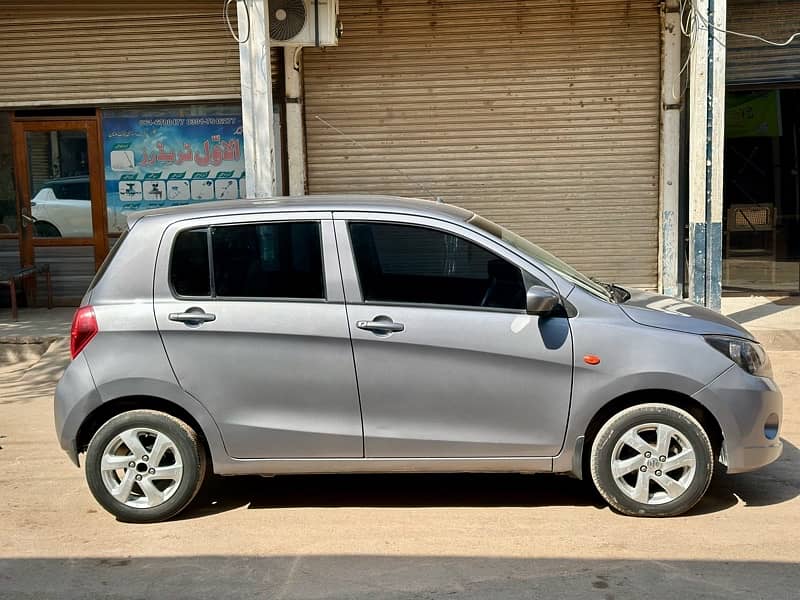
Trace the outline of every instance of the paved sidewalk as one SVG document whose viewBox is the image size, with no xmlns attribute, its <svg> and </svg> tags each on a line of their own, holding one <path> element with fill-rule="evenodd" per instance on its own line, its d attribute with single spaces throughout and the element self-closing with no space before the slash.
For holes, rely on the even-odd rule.
<svg viewBox="0 0 800 600">
<path fill-rule="evenodd" d="M 0 310 L 0 378 L 10 368 L 23 367 L 32 361 L 38 360 L 54 342 L 68 339 L 74 308 L 55 308 L 50 310 L 46 309 L 22 309 L 19 313 L 19 318 L 16 322 L 12 320 L 10 310 Z"/>
<path fill-rule="evenodd" d="M 12 321 L 10 309 L 0 309 L 0 343 L 40 343 L 46 341 L 51 342 L 59 338 L 68 337 L 75 307 L 49 309 L 43 308 L 20 309 L 18 321 Z"/>
<path fill-rule="evenodd" d="M 750 297 L 724 297 L 722 303 L 722 313 L 741 324 L 749 330 L 770 350 L 800 350 L 800 296 L 780 297 L 748 296 Z"/>
</svg>

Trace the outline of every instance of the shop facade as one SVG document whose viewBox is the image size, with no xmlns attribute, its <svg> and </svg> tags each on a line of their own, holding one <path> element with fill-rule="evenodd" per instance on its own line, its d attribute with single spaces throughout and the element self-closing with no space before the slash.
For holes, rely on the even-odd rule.
<svg viewBox="0 0 800 600">
<path fill-rule="evenodd" d="M 54 1 L 3 3 L 0 14 L 5 25 L 0 62 L 0 270 L 10 270 L 22 264 L 49 263 L 56 303 L 70 305 L 78 302 L 107 252 L 125 226 L 125 212 L 193 202 L 244 197 L 245 179 L 238 45 L 230 34 L 217 1 L 111 3 L 99 0 L 79 2 Z M 271 65 L 280 84 L 280 54 L 276 49 Z M 281 133 L 279 102 L 275 130 Z"/>
<path fill-rule="evenodd" d="M 626 3 L 577 1 L 567 7 L 556 1 L 495 3 L 489 12 L 482 1 L 432 2 L 425 0 L 349 0 L 340 4 L 340 16 L 347 29 L 338 47 L 302 51 L 307 192 L 359 191 L 426 197 L 464 205 L 515 228 L 595 276 L 649 288 L 658 287 L 660 64 L 661 17 L 659 8 L 647 0 Z M 79 298 L 124 223 L 124 211 L 228 196 L 222 187 L 243 196 L 245 171 L 219 144 L 223 164 L 214 166 L 215 138 L 227 144 L 234 141 L 240 99 L 239 50 L 222 17 L 220 1 L 111 3 L 99 0 L 77 3 L 51 1 L 33 5 L 21 2 L 2 8 L 9 33 L 0 61 L 0 143 L 2 147 L 0 260 L 6 264 L 45 261 L 52 265 L 56 299 L 68 304 Z M 66 195 L 81 215 L 70 227 L 51 221 L 45 212 Z M 281 57 L 273 61 L 273 83 L 281 86 Z M 280 194 L 282 151 L 275 151 Z M 273 134 L 280 146 L 281 119 L 277 118 Z M 273 89 L 274 106 L 281 107 L 282 91 Z M 36 219 L 29 228 L 17 220 Z"/>
<path fill-rule="evenodd" d="M 728 40 L 724 205 L 723 290 L 732 293 L 762 292 L 776 294 L 799 293 L 800 286 L 800 42 L 783 47 L 772 46 L 753 39 L 730 36 Z M 753 32 L 772 40 L 783 41 L 800 29 L 800 1 L 729 0 L 728 15 L 729 28 L 740 32 Z"/>
<path fill-rule="evenodd" d="M 345 32 L 336 48 L 273 47 L 269 55 L 269 136 L 272 158 L 270 194 L 364 192 L 431 198 L 465 206 L 521 233 L 598 279 L 692 297 L 693 247 L 688 235 L 692 205 L 705 204 L 704 185 L 690 186 L 688 139 L 705 138 L 705 126 L 688 127 L 687 74 L 679 72 L 688 48 L 678 25 L 679 2 L 516 0 L 489 4 L 475 0 L 340 0 L 339 13 Z M 6 2 L 0 9 L 6 28 L 0 53 L 0 270 L 43 261 L 51 265 L 56 302 L 74 305 L 124 226 L 125 211 L 244 196 L 248 180 L 245 148 L 264 127 L 263 111 L 248 125 L 253 102 L 250 78 L 268 70 L 259 47 L 245 49 L 255 41 L 250 21 L 236 31 L 236 5 L 257 6 L 262 0 L 238 0 L 225 20 L 220 0 L 141 1 L 137 3 L 51 0 L 36 3 Z M 763 46 L 732 37 L 728 41 L 728 120 L 723 227 L 723 282 L 729 290 L 776 287 L 790 292 L 797 253 L 797 137 L 797 46 L 765 52 Z M 779 37 L 790 25 L 797 1 L 729 0 L 729 27 Z M 762 110 L 766 125 L 735 117 Z M 767 4 L 770 28 L 760 18 Z"/>
</svg>

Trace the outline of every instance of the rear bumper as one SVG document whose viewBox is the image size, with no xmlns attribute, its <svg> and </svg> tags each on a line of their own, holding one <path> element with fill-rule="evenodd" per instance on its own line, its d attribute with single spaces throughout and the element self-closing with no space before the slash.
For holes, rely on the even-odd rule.
<svg viewBox="0 0 800 600">
<path fill-rule="evenodd" d="M 707 386 L 695 394 L 694 398 L 710 410 L 720 425 L 724 439 L 721 460 L 729 473 L 739 473 L 757 469 L 773 462 L 781 455 L 782 447 L 780 432 L 783 417 L 782 410 L 782 394 L 773 380 L 750 375 L 734 364 Z"/>
<path fill-rule="evenodd" d="M 55 427 L 61 448 L 65 451 L 70 459 L 75 465 L 79 467 L 77 440 L 79 429 L 90 412 L 100 405 L 100 398 L 91 375 L 86 358 L 81 354 L 70 363 L 56 386 L 54 404 Z"/>
</svg>

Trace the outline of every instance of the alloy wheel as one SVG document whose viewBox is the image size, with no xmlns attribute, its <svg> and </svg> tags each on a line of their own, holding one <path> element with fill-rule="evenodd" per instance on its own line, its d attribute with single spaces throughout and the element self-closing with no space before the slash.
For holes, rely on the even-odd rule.
<svg viewBox="0 0 800 600">
<path fill-rule="evenodd" d="M 611 474 L 620 491 L 631 499 L 642 504 L 657 505 L 673 501 L 682 496 L 693 482 L 697 467 L 697 460 L 695 450 L 685 436 L 675 428 L 663 423 L 643 423 L 635 426 L 626 431 L 617 441 L 611 455 Z"/>
<path fill-rule="evenodd" d="M 147 428 L 132 428 L 124 431 L 112 438 L 103 451 L 100 466 L 102 483 L 114 499 L 132 508 L 153 508 L 166 502 L 177 490 L 183 477 L 183 461 L 175 442 L 162 432 Z"/>
</svg>

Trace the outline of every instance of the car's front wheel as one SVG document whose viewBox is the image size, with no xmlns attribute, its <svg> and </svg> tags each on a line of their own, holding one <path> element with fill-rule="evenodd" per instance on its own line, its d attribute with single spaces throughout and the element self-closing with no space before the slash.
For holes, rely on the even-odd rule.
<svg viewBox="0 0 800 600">
<path fill-rule="evenodd" d="M 86 457 L 86 478 L 91 491 L 98 502 L 121 521 L 139 523 L 157 522 L 170 518 L 185 508 L 193 499 L 201 487 L 206 470 L 205 451 L 194 430 L 182 421 L 170 415 L 152 410 L 133 410 L 113 417 L 96 432 L 88 447 Z"/>
<path fill-rule="evenodd" d="M 592 445 L 590 459 L 591 476 L 598 491 L 613 508 L 622 513 L 635 516 L 664 517 L 682 514 L 692 508 L 704 495 L 713 476 L 714 454 L 708 435 L 700 423 L 686 411 L 668 404 L 650 403 L 627 408 L 610 418 L 599 430 Z"/>
</svg>

